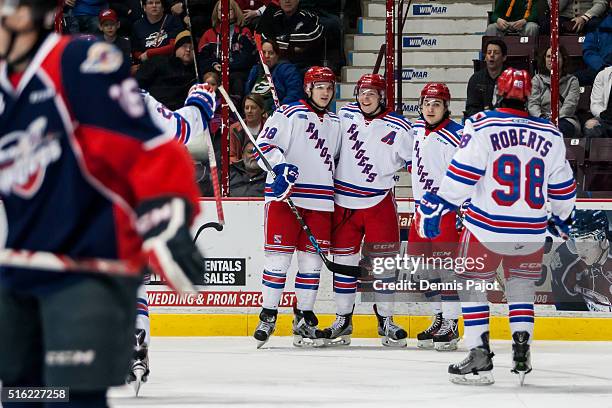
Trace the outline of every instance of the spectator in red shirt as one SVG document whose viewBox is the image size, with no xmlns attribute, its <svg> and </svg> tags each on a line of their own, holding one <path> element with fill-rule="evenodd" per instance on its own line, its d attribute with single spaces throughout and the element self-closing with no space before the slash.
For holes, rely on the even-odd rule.
<svg viewBox="0 0 612 408">
<path fill-rule="evenodd" d="M 230 94 L 242 96 L 246 79 L 251 68 L 255 64 L 256 51 L 251 32 L 248 28 L 244 27 L 244 15 L 235 0 L 230 0 L 229 20 L 230 24 L 229 31 L 231 33 L 229 61 L 230 79 Z M 221 19 L 220 0 L 216 2 L 212 16 L 212 28 L 206 31 L 200 40 L 198 47 L 199 55 L 199 64 L 203 72 L 212 71 L 221 73 Z"/>
</svg>

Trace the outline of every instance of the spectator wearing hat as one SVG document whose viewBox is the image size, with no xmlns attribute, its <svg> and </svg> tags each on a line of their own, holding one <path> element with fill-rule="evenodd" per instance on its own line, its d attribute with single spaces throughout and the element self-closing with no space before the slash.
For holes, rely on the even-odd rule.
<svg viewBox="0 0 612 408">
<path fill-rule="evenodd" d="M 265 111 L 264 98 L 258 94 L 248 94 L 243 101 L 243 109 L 245 122 L 251 134 L 255 137 L 257 137 L 262 128 L 267 116 Z M 230 134 L 230 151 L 229 155 L 230 165 L 243 159 L 242 152 L 245 142 L 249 140 L 239 121 L 230 126 L 229 130 Z"/>
<path fill-rule="evenodd" d="M 134 61 L 141 63 L 154 56 L 167 55 L 172 55 L 174 48 L 173 43 L 176 36 L 183 28 L 181 21 L 174 16 L 164 12 L 164 8 L 162 0 L 142 0 L 144 16 L 134 24 L 132 37 L 132 41 Z"/>
<path fill-rule="evenodd" d="M 102 33 L 103 40 L 114 45 L 121 50 L 126 60 L 130 62 L 131 56 L 131 41 L 127 38 L 118 36 L 118 31 L 121 25 L 116 12 L 111 9 L 107 9 L 100 12 L 98 19 L 99 19 L 99 28 Z"/>
<path fill-rule="evenodd" d="M 249 71 L 256 61 L 256 48 L 253 42 L 251 31 L 246 27 L 244 27 L 244 16 L 241 9 L 234 0 L 229 0 L 229 31 L 231 34 L 229 60 L 230 88 L 229 90 L 232 95 L 239 95 L 242 99 L 244 87 Z M 203 72 L 212 71 L 221 72 L 221 14 L 220 1 L 217 1 L 213 10 L 212 18 L 212 28 L 206 31 L 200 40 L 198 47 L 200 65 Z"/>
<path fill-rule="evenodd" d="M 273 40 L 266 39 L 262 43 L 262 53 L 271 73 L 272 79 L 279 101 L 280 105 L 296 102 L 304 97 L 302 79 L 295 65 L 286 60 L 280 60 L 280 50 L 278 44 Z M 253 65 L 246 82 L 245 93 L 250 93 L 262 95 L 265 103 L 265 110 L 269 115 L 276 109 L 271 91 L 271 87 L 261 64 Z"/>
<path fill-rule="evenodd" d="M 230 193 L 230 197 L 264 197 L 266 174 L 258 164 L 253 153 L 253 143 L 248 140 L 243 147 L 241 153 L 241 160 L 230 165 L 229 175 Z"/>
<path fill-rule="evenodd" d="M 174 54 L 170 56 L 157 56 L 144 62 L 135 75 L 140 87 L 146 90 L 160 102 L 166 106 L 171 110 L 175 110 L 182 107 L 187 95 L 189 88 L 196 83 L 196 79 L 193 56 L 192 41 L 189 31 L 186 30 L 179 33 L 176 37 L 174 44 Z"/>
</svg>

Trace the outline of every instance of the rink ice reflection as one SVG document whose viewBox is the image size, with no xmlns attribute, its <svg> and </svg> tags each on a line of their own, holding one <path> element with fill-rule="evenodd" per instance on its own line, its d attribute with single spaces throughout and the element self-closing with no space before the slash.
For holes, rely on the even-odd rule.
<svg viewBox="0 0 612 408">
<path fill-rule="evenodd" d="M 149 382 L 143 385 L 137 399 L 129 387 L 115 388 L 109 394 L 111 407 L 219 407 L 223 406 L 240 407 L 436 407 L 468 408 L 563 407 L 584 408 L 592 406 L 612 408 L 612 342 L 571 342 L 535 341 L 532 347 L 533 372 L 526 377 L 526 386 L 519 388 L 517 376 L 510 373 L 510 341 L 493 341 L 495 385 L 485 387 L 454 386 L 448 381 L 447 366 L 461 360 L 467 355 L 460 342 L 460 351 L 446 353 L 416 349 L 416 341 L 410 338 L 407 349 L 383 349 L 378 339 L 353 339 L 352 346 L 323 349 L 299 349 L 291 347 L 291 337 L 273 337 L 261 350 L 256 350 L 254 339 L 246 337 L 153 337 L 150 351 L 151 371 Z"/>
</svg>

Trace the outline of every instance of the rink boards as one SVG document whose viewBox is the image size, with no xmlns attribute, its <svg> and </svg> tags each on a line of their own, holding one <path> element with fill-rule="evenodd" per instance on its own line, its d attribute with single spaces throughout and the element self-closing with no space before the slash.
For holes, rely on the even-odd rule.
<svg viewBox="0 0 612 408">
<path fill-rule="evenodd" d="M 181 297 L 171 292 L 160 282 L 155 280 L 148 286 L 153 335 L 164 336 L 235 336 L 251 335 L 257 323 L 261 299 L 261 272 L 263 268 L 263 200 L 228 199 L 224 201 L 226 225 L 223 231 L 206 230 L 198 240 L 198 244 L 208 258 L 198 294 Z M 536 313 L 539 318 L 536 324 L 536 337 L 540 339 L 581 340 L 612 340 L 612 313 L 601 313 L 557 311 L 551 302 L 550 276 L 537 287 Z M 396 320 L 407 329 L 411 337 L 429 325 L 429 307 L 422 294 L 403 295 L 396 305 Z M 321 327 L 330 324 L 333 319 L 335 309 L 333 299 L 331 272 L 324 269 L 321 278 L 315 311 L 319 317 Z M 279 323 L 276 330 L 279 335 L 290 335 L 291 317 L 291 306 L 294 302 L 293 283 L 297 268 L 294 260 L 288 274 L 286 292 L 281 300 Z M 377 337 L 371 302 L 358 302 L 354 319 L 354 337 Z M 492 308 L 492 338 L 510 338 L 505 304 L 494 304 Z M 409 200 L 399 200 L 398 207 L 401 236 L 405 238 L 413 209 L 413 203 Z M 202 214 L 195 223 L 196 227 L 210 221 L 217 221 L 213 201 L 202 200 Z M 612 200 L 589 200 L 578 203 L 579 208 L 612 209 Z M 501 292 L 495 298 L 501 300 Z"/>
</svg>

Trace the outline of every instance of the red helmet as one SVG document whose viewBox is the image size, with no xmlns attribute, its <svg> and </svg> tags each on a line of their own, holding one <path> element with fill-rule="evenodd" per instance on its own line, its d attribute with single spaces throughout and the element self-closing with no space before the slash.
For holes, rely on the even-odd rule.
<svg viewBox="0 0 612 408">
<path fill-rule="evenodd" d="M 313 66 L 307 70 L 304 76 L 304 86 L 305 88 L 312 84 L 316 82 L 331 82 L 335 86 L 336 77 L 332 70 L 327 67 Z"/>
<path fill-rule="evenodd" d="M 382 93 L 386 90 L 386 83 L 384 77 L 378 74 L 364 74 L 358 81 L 356 87 L 357 90 L 364 87 L 375 89 Z"/>
<path fill-rule="evenodd" d="M 451 97 L 450 91 L 446 84 L 442 83 L 427 83 L 423 88 L 420 95 L 421 104 L 424 98 L 434 98 L 441 99 L 448 104 L 450 103 Z"/>
<path fill-rule="evenodd" d="M 525 70 L 520 70 L 510 67 L 503 71 L 497 80 L 497 94 L 503 98 L 520 100 L 521 101 L 526 101 L 532 90 L 532 84 L 530 74 Z"/>
</svg>

